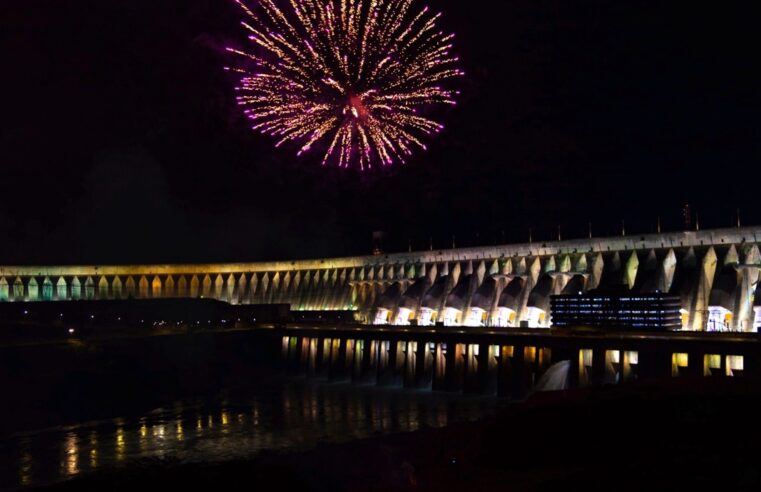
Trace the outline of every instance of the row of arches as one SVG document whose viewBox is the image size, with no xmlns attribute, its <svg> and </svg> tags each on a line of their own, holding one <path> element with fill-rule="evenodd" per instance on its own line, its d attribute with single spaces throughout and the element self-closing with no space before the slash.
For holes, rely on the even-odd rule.
<svg viewBox="0 0 761 492">
<path fill-rule="evenodd" d="M 548 298 L 555 294 L 617 285 L 636 292 L 660 292 L 678 294 L 682 300 L 686 327 L 699 330 L 708 327 L 712 307 L 722 317 L 725 329 L 744 329 L 752 319 L 761 255 L 756 244 L 649 250 L 515 257 L 433 263 L 384 264 L 380 262 L 359 267 L 288 271 L 185 274 L 128 273 L 115 275 L 23 275 L 0 274 L 0 301 L 47 301 L 52 300 L 205 297 L 238 304 L 290 304 L 293 310 L 310 311 L 345 310 L 357 311 L 364 321 L 397 324 L 444 322 L 448 324 L 516 326 L 526 322 L 540 326 L 549 325 Z"/>
<path fill-rule="evenodd" d="M 349 310 L 353 308 L 352 286 L 347 272 L 305 272 L 262 274 L 253 273 L 188 275 L 62 276 L 58 277 L 42 276 L 32 276 L 0 277 L 0 301 L 31 301 L 78 300 L 144 298 L 203 297 L 216 299 L 237 304 L 268 304 L 287 303 L 299 310 Z"/>
<path fill-rule="evenodd" d="M 643 294 L 667 294 L 681 299 L 682 325 L 684 329 L 718 331 L 753 331 L 761 326 L 761 307 L 759 273 L 761 257 L 757 246 L 753 245 L 740 252 L 735 246 L 673 249 L 587 254 L 577 256 L 521 258 L 505 262 L 465 262 L 429 267 L 429 275 L 414 280 L 402 280 L 387 285 L 377 296 L 369 321 L 378 324 L 407 325 L 431 325 L 438 323 L 455 326 L 511 326 L 546 327 L 551 325 L 550 299 L 553 295 L 585 293 L 596 288 Z"/>
</svg>

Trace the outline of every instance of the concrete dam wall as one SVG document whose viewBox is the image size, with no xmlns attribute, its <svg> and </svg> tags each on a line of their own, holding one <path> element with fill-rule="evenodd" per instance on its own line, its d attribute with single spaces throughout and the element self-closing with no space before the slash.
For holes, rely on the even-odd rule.
<svg viewBox="0 0 761 492">
<path fill-rule="evenodd" d="M 237 304 L 289 304 L 296 311 L 353 311 L 359 321 L 375 324 L 430 326 L 439 323 L 450 326 L 550 327 L 550 299 L 551 295 L 583 293 L 595 289 L 615 289 L 632 294 L 665 293 L 680 296 L 683 329 L 701 331 L 757 331 L 761 323 L 759 280 L 761 227 L 739 228 L 521 244 L 358 257 L 296 261 L 194 265 L 64 266 L 0 266 L 0 302 L 99 299 L 205 297 Z"/>
</svg>

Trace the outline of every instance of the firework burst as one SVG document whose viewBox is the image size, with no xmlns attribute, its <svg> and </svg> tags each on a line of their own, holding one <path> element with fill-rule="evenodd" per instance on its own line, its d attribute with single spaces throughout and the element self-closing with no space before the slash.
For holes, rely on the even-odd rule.
<svg viewBox="0 0 761 492">
<path fill-rule="evenodd" d="M 235 0 L 247 16 L 242 23 L 254 48 L 247 50 L 227 48 L 242 61 L 234 68 L 226 68 L 239 74 L 238 101 L 256 131 L 273 136 L 278 146 L 290 142 L 299 147 L 299 156 L 319 145 L 326 150 L 321 164 L 336 163 L 338 167 L 357 166 L 364 170 L 378 163 L 385 165 L 405 161 L 415 147 L 425 149 L 424 139 L 441 131 L 444 126 L 426 116 L 432 107 L 445 104 L 454 105 L 458 91 L 446 88 L 446 83 L 463 74 L 452 51 L 454 35 L 442 32 L 436 25 L 441 14 L 432 14 L 428 8 L 414 9 L 416 0 L 262 0 L 246 2 Z"/>
</svg>

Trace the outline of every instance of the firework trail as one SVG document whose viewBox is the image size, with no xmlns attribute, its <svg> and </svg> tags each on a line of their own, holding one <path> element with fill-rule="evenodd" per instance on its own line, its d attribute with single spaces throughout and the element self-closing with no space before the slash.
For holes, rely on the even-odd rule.
<svg viewBox="0 0 761 492">
<path fill-rule="evenodd" d="M 441 14 L 432 14 L 428 8 L 415 9 L 416 0 L 235 0 L 245 13 L 244 27 L 253 46 L 247 50 L 226 48 L 240 60 L 235 68 L 226 68 L 239 74 L 238 101 L 256 131 L 273 136 L 278 146 L 290 142 L 299 147 L 299 155 L 319 145 L 326 150 L 321 164 L 335 163 L 339 167 L 359 166 L 363 171 L 377 163 L 384 165 L 405 161 L 415 147 L 425 149 L 424 138 L 442 131 L 443 125 L 425 116 L 435 105 L 454 104 L 458 91 L 446 88 L 446 83 L 464 74 L 458 67 L 458 58 L 452 54 L 454 35 L 442 32 L 435 26 Z"/>
</svg>

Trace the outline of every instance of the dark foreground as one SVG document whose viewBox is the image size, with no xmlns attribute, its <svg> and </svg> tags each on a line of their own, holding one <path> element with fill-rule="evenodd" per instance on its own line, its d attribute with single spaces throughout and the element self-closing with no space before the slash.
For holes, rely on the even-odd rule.
<svg viewBox="0 0 761 492">
<path fill-rule="evenodd" d="M 761 410 L 761 383 L 740 380 L 714 379 L 677 379 L 566 393 L 540 395 L 493 418 L 476 423 L 459 423 L 443 429 L 432 429 L 327 446 L 309 452 L 264 456 L 248 461 L 201 465 L 176 465 L 171 462 L 146 462 L 52 486 L 48 490 L 138 490 L 146 487 L 179 490 L 296 490 L 301 491 L 476 490 L 581 490 L 585 491 L 698 490 L 758 490 L 761 485 L 761 432 L 758 421 Z"/>
</svg>

